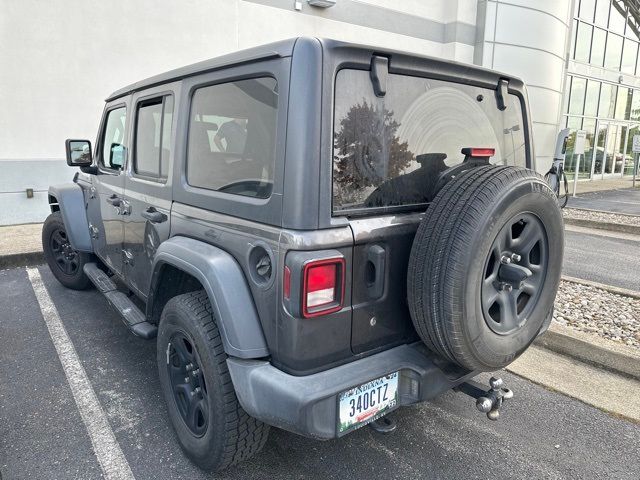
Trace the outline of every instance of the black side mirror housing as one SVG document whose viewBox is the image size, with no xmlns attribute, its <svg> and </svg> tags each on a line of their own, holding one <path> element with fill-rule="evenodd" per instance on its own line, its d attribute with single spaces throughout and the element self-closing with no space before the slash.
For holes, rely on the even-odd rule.
<svg viewBox="0 0 640 480">
<path fill-rule="evenodd" d="M 66 158 L 68 166 L 87 167 L 92 166 L 93 160 L 91 150 L 91 145 L 90 141 L 86 140 L 67 139 L 65 142 Z"/>
</svg>

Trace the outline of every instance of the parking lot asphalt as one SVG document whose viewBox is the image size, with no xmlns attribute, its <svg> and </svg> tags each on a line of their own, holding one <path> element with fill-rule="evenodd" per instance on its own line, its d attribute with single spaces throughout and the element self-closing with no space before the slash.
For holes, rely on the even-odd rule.
<svg viewBox="0 0 640 480">
<path fill-rule="evenodd" d="M 609 190 L 585 193 L 579 195 L 575 197 L 570 197 L 568 203 L 568 207 L 573 208 L 580 208 L 605 211 L 625 214 L 640 215 L 640 188 L 624 188 L 626 189 Z"/>
<path fill-rule="evenodd" d="M 203 478 L 255 479 L 400 478 L 640 478 L 640 426 L 609 415 L 563 395 L 552 392 L 506 372 L 500 372 L 507 385 L 515 391 L 515 397 L 507 403 L 498 422 L 492 422 L 476 411 L 472 399 L 452 391 L 429 403 L 402 409 L 392 414 L 399 424 L 396 432 L 383 437 L 366 427 L 338 440 L 319 442 L 274 429 L 262 453 L 250 461 L 215 476 L 198 470 L 182 455 L 168 420 L 157 377 L 154 342 L 132 336 L 96 290 L 78 292 L 65 289 L 55 281 L 46 267 L 39 267 L 42 278 L 135 479 Z M 0 270 L 0 441 L 0 470 L 3 480 L 30 478 L 102 478 L 102 472 L 25 269 Z"/>
<path fill-rule="evenodd" d="M 565 233 L 565 246 L 563 266 L 563 274 L 604 284 L 640 292 L 640 236 L 631 235 L 601 230 L 566 226 Z"/>
</svg>

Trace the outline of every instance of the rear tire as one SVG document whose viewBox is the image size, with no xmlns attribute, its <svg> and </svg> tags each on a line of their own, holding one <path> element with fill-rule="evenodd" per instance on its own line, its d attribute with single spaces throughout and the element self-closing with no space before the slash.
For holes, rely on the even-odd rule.
<svg viewBox="0 0 640 480">
<path fill-rule="evenodd" d="M 441 189 L 428 209 L 414 239 L 408 270 L 408 302 L 414 326 L 427 347 L 444 358 L 467 369 L 477 371 L 492 371 L 508 365 L 530 345 L 544 327 L 553 306 L 559 284 L 563 257 L 564 233 L 562 216 L 553 192 L 540 176 L 532 171 L 515 167 L 485 166 L 470 169 L 450 181 Z"/>
<path fill-rule="evenodd" d="M 161 385 L 170 418 L 183 451 L 201 469 L 218 471 L 250 458 L 262 449 L 268 437 L 269 426 L 249 416 L 239 404 L 226 363 L 227 355 L 224 350 L 219 330 L 206 292 L 202 290 L 173 297 L 166 305 L 160 320 L 157 344 L 157 359 Z"/>
<path fill-rule="evenodd" d="M 84 272 L 83 268 L 85 264 L 94 261 L 93 255 L 75 250 L 71 247 L 61 213 L 58 211 L 50 214 L 44 222 L 42 233 L 42 241 L 44 256 L 47 263 L 53 274 L 60 283 L 68 288 L 76 290 L 84 290 L 91 286 L 90 280 Z"/>
</svg>

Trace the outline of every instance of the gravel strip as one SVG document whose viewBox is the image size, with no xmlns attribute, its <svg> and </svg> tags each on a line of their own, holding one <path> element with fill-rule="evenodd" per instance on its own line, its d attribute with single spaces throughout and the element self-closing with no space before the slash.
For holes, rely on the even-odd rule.
<svg viewBox="0 0 640 480">
<path fill-rule="evenodd" d="M 640 300 L 612 293 L 596 287 L 565 281 L 561 281 L 560 287 L 555 302 L 554 320 L 559 324 L 571 327 L 580 331 L 599 335 L 607 339 L 635 347 L 640 349 Z"/>
<path fill-rule="evenodd" d="M 564 217 L 567 218 L 582 220 L 587 220 L 599 222 L 614 223 L 635 226 L 640 226 L 640 216 L 635 216 L 615 213 L 594 211 L 571 208 L 565 208 L 563 211 Z"/>
</svg>

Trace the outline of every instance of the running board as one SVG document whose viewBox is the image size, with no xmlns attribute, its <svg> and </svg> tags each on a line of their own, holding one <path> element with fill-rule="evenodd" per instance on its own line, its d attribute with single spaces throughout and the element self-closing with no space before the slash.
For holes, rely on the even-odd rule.
<svg viewBox="0 0 640 480">
<path fill-rule="evenodd" d="M 118 290 L 116 285 L 105 272 L 100 269 L 95 263 L 86 263 L 83 268 L 84 272 L 95 286 L 106 298 L 113 308 L 119 312 L 125 324 L 133 334 L 145 339 L 150 339 L 155 337 L 157 333 L 157 327 L 146 321 L 145 315 L 133 302 L 126 294 Z"/>
</svg>

